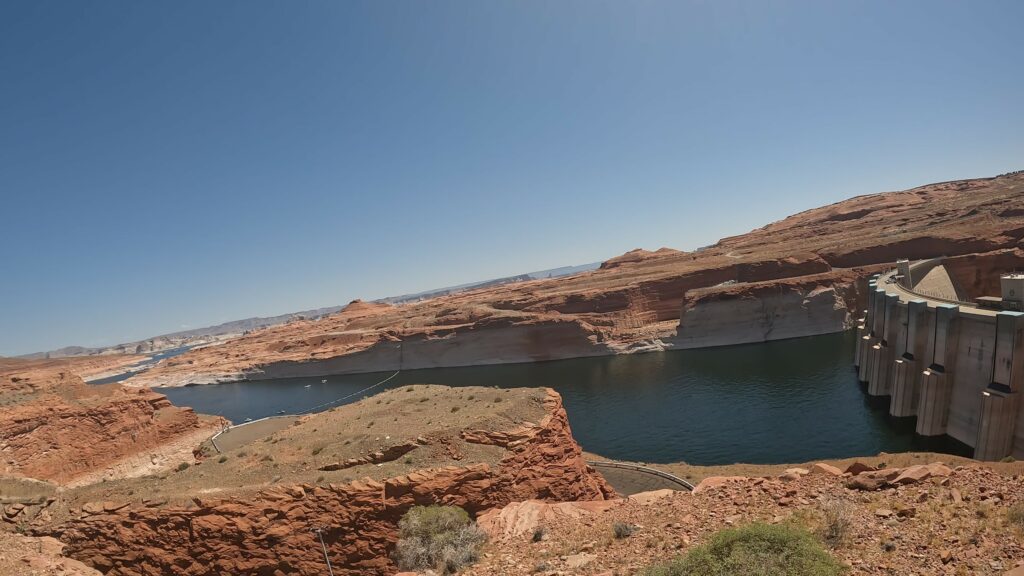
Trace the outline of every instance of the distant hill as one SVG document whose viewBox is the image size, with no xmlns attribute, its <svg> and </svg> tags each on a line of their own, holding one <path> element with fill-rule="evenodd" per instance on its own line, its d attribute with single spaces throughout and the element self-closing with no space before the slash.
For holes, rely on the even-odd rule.
<svg viewBox="0 0 1024 576">
<path fill-rule="evenodd" d="M 165 334 L 138 341 L 120 344 L 114 346 L 93 348 L 77 346 L 70 346 L 54 350 L 18 356 L 27 359 L 56 358 L 121 353 L 152 353 L 187 346 L 192 346 L 209 343 L 230 335 L 236 335 L 301 319 L 318 319 L 339 312 L 345 306 L 339 305 L 268 317 L 255 317 L 232 321 L 216 325 Z M 484 281 L 440 288 L 412 294 L 384 298 L 376 301 L 393 304 L 421 300 L 474 289 L 537 279 L 560 277 L 596 269 L 601 265 L 597 263 L 562 267 Z"/>
<path fill-rule="evenodd" d="M 596 269 L 600 266 L 599 262 L 581 265 L 562 267 L 512 276 L 436 289 L 416 293 L 384 298 L 376 301 L 394 304 L 422 300 L 477 289 L 537 279 L 542 279 L 560 277 Z"/>
</svg>

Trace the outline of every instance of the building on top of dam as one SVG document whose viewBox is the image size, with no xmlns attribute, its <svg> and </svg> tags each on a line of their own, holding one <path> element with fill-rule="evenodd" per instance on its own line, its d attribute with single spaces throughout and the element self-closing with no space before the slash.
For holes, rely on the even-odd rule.
<svg viewBox="0 0 1024 576">
<path fill-rule="evenodd" d="M 1024 311 L 1024 273 L 1002 274 L 1000 278 L 1001 284 L 1001 297 L 981 296 L 975 299 L 978 305 L 987 308 L 1002 310 Z"/>
<path fill-rule="evenodd" d="M 912 263 L 906 260 L 898 261 L 895 269 L 869 280 L 868 307 L 857 326 L 855 359 L 859 380 L 866 385 L 869 396 L 890 396 L 889 414 L 899 417 L 916 417 L 916 433 L 925 436 L 947 435 L 973 448 L 978 460 L 997 460 L 1010 456 L 1024 459 L 1024 403 L 1020 400 L 1024 386 L 1024 273 L 1000 274 L 1001 297 L 967 294 L 938 258 Z"/>
</svg>

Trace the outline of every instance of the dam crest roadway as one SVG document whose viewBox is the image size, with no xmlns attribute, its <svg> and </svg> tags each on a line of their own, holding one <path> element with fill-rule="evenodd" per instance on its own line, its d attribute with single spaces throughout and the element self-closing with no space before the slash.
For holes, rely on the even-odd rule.
<svg viewBox="0 0 1024 576">
<path fill-rule="evenodd" d="M 889 397 L 889 414 L 896 417 L 916 417 L 915 432 L 923 436 L 947 435 L 973 448 L 976 460 L 1000 460 L 1008 457 L 1024 458 L 1024 426 L 1017 425 L 1022 418 L 1021 390 L 1024 385 L 1024 311 L 1024 274 L 1007 273 L 1000 276 L 1002 297 L 982 296 L 970 302 L 938 258 L 917 262 L 899 261 L 896 268 L 873 278 L 868 285 L 868 308 L 858 323 L 854 364 L 869 396 Z"/>
</svg>

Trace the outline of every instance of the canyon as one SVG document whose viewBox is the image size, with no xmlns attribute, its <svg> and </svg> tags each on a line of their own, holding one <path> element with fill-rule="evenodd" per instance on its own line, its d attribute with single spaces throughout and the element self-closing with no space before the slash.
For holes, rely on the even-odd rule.
<svg viewBox="0 0 1024 576">
<path fill-rule="evenodd" d="M 878 316 L 878 280 L 898 260 L 944 257 L 942 270 L 960 297 L 991 295 L 999 290 L 992 274 L 1019 266 L 1024 255 L 1024 173 L 863 196 L 805 212 L 693 252 L 633 250 L 576 275 L 509 282 L 402 303 L 353 301 L 335 314 L 270 326 L 170 357 L 121 383 L 88 386 L 85 381 L 124 371 L 143 358 L 129 353 L 0 361 L 0 544 L 17 558 L 0 552 L 0 569 L 112 575 L 323 574 L 325 553 L 339 574 L 394 574 L 391 556 L 400 517 L 415 504 L 461 505 L 492 533 L 486 557 L 467 574 L 588 573 L 632 571 L 703 541 L 712 531 L 743 521 L 818 523 L 823 501 L 839 498 L 852 504 L 859 527 L 849 548 L 834 552 L 859 574 L 903 573 L 897 567 L 911 562 L 937 573 L 1001 574 L 1024 561 L 1020 546 L 999 546 L 1001 534 L 1013 530 L 1010 511 L 1021 504 L 1020 464 L 930 464 L 891 457 L 859 466 L 820 462 L 797 468 L 746 467 L 741 477 L 707 478 L 709 471 L 685 467 L 687 479 L 704 481 L 695 492 L 622 496 L 590 464 L 573 436 L 561 397 L 553 389 L 404 385 L 317 414 L 283 417 L 276 428 L 234 445 L 211 440 L 229 423 L 173 404 L 150 387 L 605 356 L 769 341 L 870 327 Z M 619 541 L 608 535 L 614 522 L 642 525 L 638 537 Z M 551 531 L 551 541 L 531 542 L 530 532 L 540 522 Z M 971 427 L 954 413 L 949 433 Z"/>
<path fill-rule="evenodd" d="M 442 386 L 412 386 L 382 393 L 355 404 L 297 419 L 289 426 L 240 449 L 221 454 L 206 444 L 194 465 L 147 477 L 125 477 L 62 491 L 58 497 L 40 498 L 29 504 L 7 504 L 0 519 L 19 522 L 22 530 L 37 536 L 55 536 L 66 545 L 63 553 L 109 575 L 169 574 L 322 574 L 326 566 L 313 530 L 320 529 L 337 574 L 390 574 L 395 571 L 388 556 L 395 540 L 397 521 L 413 504 L 455 504 L 474 514 L 520 500 L 601 501 L 617 494 L 585 461 L 570 431 L 560 397 L 550 389 L 447 388 Z M 346 467 L 331 464 L 348 460 Z"/>
<path fill-rule="evenodd" d="M 890 266 L 897 258 L 966 257 L 1022 247 L 1024 216 L 1017 207 L 1024 189 L 1024 174 L 1014 173 L 998 177 L 940 183 L 902 191 L 861 196 L 804 212 L 690 253 L 665 248 L 655 251 L 635 250 L 604 262 L 598 269 L 564 277 L 511 283 L 401 304 L 354 301 L 338 313 L 316 320 L 298 320 L 182 354 L 125 381 L 135 386 L 177 386 L 246 379 L 275 378 L 544 360 L 734 344 L 833 332 L 850 328 L 866 304 L 865 278 Z"/>
</svg>

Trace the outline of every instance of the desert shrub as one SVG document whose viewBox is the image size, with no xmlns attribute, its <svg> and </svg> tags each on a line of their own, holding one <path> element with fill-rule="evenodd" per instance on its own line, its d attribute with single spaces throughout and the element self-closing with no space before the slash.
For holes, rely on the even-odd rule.
<svg viewBox="0 0 1024 576">
<path fill-rule="evenodd" d="M 189 468 L 190 464 L 187 462 L 182 462 L 177 466 L 176 470 L 180 472 L 185 470 Z"/>
<path fill-rule="evenodd" d="M 670 563 L 650 568 L 642 574 L 646 576 L 832 576 L 845 573 L 845 568 L 828 554 L 823 547 L 810 533 L 793 526 L 756 523 L 739 528 L 723 530 L 714 534 L 708 543 L 691 549 L 686 555 Z"/>
<path fill-rule="evenodd" d="M 413 506 L 399 522 L 399 539 L 392 557 L 398 566 L 405 570 L 420 570 L 433 569 L 443 574 L 452 574 L 460 569 L 473 563 L 478 559 L 479 551 L 487 537 L 470 519 L 468 514 L 457 506 Z"/>
<path fill-rule="evenodd" d="M 228 459 L 229 458 L 225 455 L 223 455 L 218 459 L 218 463 L 225 463 Z"/>
<path fill-rule="evenodd" d="M 452 406 L 451 408 L 451 412 L 454 413 L 458 411 L 459 411 L 460 407 L 458 406 Z"/>
<path fill-rule="evenodd" d="M 624 539 L 634 534 L 636 530 L 636 527 L 625 523 L 617 522 L 612 525 L 613 536 L 617 539 Z"/>
<path fill-rule="evenodd" d="M 540 542 L 544 540 L 547 533 L 546 527 L 539 526 L 534 529 L 531 540 L 535 543 Z"/>
<path fill-rule="evenodd" d="M 1024 529 L 1024 503 L 1019 503 L 1010 507 L 1007 511 L 1007 519 L 1009 523 L 1019 528 Z"/>
<path fill-rule="evenodd" d="M 823 516 L 823 524 L 820 530 L 820 536 L 830 547 L 836 547 L 842 544 L 848 535 L 852 522 L 853 509 L 850 503 L 838 498 L 829 498 L 822 501 L 820 506 Z"/>
<path fill-rule="evenodd" d="M 323 451 L 324 447 L 320 446 L 312 450 L 312 455 L 316 456 L 317 455 L 318 455 Z"/>
<path fill-rule="evenodd" d="M 1006 456 L 1000 460 L 1000 462 L 1005 463 L 1012 463 L 1016 461 L 1016 459 L 1012 456 Z"/>
</svg>

